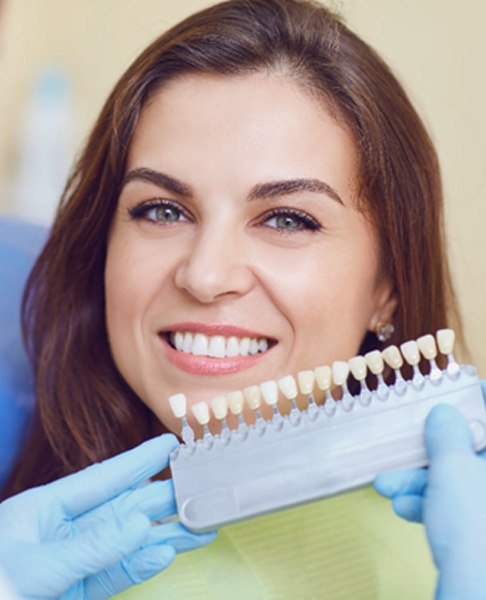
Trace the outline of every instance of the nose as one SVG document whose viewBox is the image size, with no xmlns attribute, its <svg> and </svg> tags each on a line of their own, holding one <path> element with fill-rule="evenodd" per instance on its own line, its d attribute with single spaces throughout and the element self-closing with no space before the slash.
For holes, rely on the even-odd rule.
<svg viewBox="0 0 486 600">
<path fill-rule="evenodd" d="M 254 276 L 249 261 L 247 240 L 239 239 L 234 231 L 219 232 L 214 228 L 209 228 L 196 236 L 187 253 L 177 267 L 175 274 L 175 283 L 178 288 L 185 291 L 202 303 L 213 303 L 223 298 L 240 296 L 249 292 L 254 284 Z"/>
</svg>

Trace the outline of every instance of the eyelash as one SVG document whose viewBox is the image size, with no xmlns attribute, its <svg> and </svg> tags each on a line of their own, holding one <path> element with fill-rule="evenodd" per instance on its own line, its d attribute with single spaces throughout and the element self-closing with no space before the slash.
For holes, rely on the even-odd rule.
<svg viewBox="0 0 486 600">
<path fill-rule="evenodd" d="M 280 217 L 287 217 L 295 220 L 298 224 L 297 228 L 291 229 L 266 226 L 279 232 L 285 234 L 294 234 L 302 231 L 317 232 L 323 229 L 322 225 L 315 219 L 306 213 L 297 209 L 283 208 L 275 208 L 268 212 L 259 218 L 259 224 L 263 226 L 270 220 Z M 148 216 L 151 211 L 157 209 L 172 209 L 178 212 L 180 216 L 186 219 L 190 218 L 177 201 L 157 199 L 140 204 L 128 210 L 131 217 L 135 220 L 144 219 L 152 223 L 156 224 L 157 220 Z M 172 222 L 180 222 L 179 220 Z M 165 223 L 170 224 L 171 222 Z"/>
</svg>

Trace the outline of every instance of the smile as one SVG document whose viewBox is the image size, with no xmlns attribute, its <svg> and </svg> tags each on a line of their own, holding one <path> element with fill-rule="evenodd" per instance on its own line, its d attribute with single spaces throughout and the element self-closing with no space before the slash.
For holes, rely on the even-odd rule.
<svg viewBox="0 0 486 600">
<path fill-rule="evenodd" d="M 201 356 L 213 358 L 231 358 L 251 356 L 259 354 L 267 351 L 271 344 L 271 340 L 266 338 L 229 336 L 217 335 L 210 336 L 202 333 L 177 331 L 166 334 L 168 342 L 175 350 L 196 356 Z"/>
</svg>

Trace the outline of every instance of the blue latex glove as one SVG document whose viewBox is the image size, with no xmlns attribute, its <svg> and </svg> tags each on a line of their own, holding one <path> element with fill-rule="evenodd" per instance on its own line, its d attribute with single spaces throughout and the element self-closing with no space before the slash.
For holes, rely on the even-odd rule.
<svg viewBox="0 0 486 600">
<path fill-rule="evenodd" d="M 486 598 L 486 460 L 475 454 L 469 426 L 459 411 L 452 406 L 440 405 L 431 411 L 425 423 L 425 440 L 429 461 L 429 469 L 404 470 L 381 475 L 375 481 L 375 488 L 383 495 L 393 499 L 393 508 L 398 515 L 410 521 L 423 522 L 434 559 L 439 571 L 439 577 L 436 600 L 473 600 Z"/>
<path fill-rule="evenodd" d="M 153 576 L 165 568 L 174 560 L 176 552 L 197 548 L 213 540 L 216 533 L 194 534 L 176 521 L 154 526 L 150 523 L 176 513 L 172 481 L 158 481 L 143 485 L 139 485 L 167 466 L 170 451 L 178 445 L 174 435 L 165 435 L 153 439 L 125 453 L 47 485 L 32 489 L 0 503 L 0 564 L 18 593 L 24 598 L 36 599 L 91 600 L 105 599 Z"/>
</svg>

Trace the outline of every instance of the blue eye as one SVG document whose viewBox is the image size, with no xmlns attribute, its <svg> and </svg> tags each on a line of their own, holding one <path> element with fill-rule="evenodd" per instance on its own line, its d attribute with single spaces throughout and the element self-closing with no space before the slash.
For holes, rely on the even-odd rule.
<svg viewBox="0 0 486 600">
<path fill-rule="evenodd" d="M 284 232 L 292 233 L 302 231 L 318 231 L 322 229 L 322 227 L 320 223 L 306 213 L 292 209 L 277 209 L 267 214 L 263 222 L 266 226 Z"/>
<path fill-rule="evenodd" d="M 159 200 L 155 201 L 144 203 L 133 208 L 129 209 L 129 213 L 133 219 L 143 219 L 160 224 L 168 224 L 186 221 L 188 221 L 181 207 L 176 202 L 165 200 Z"/>
</svg>

